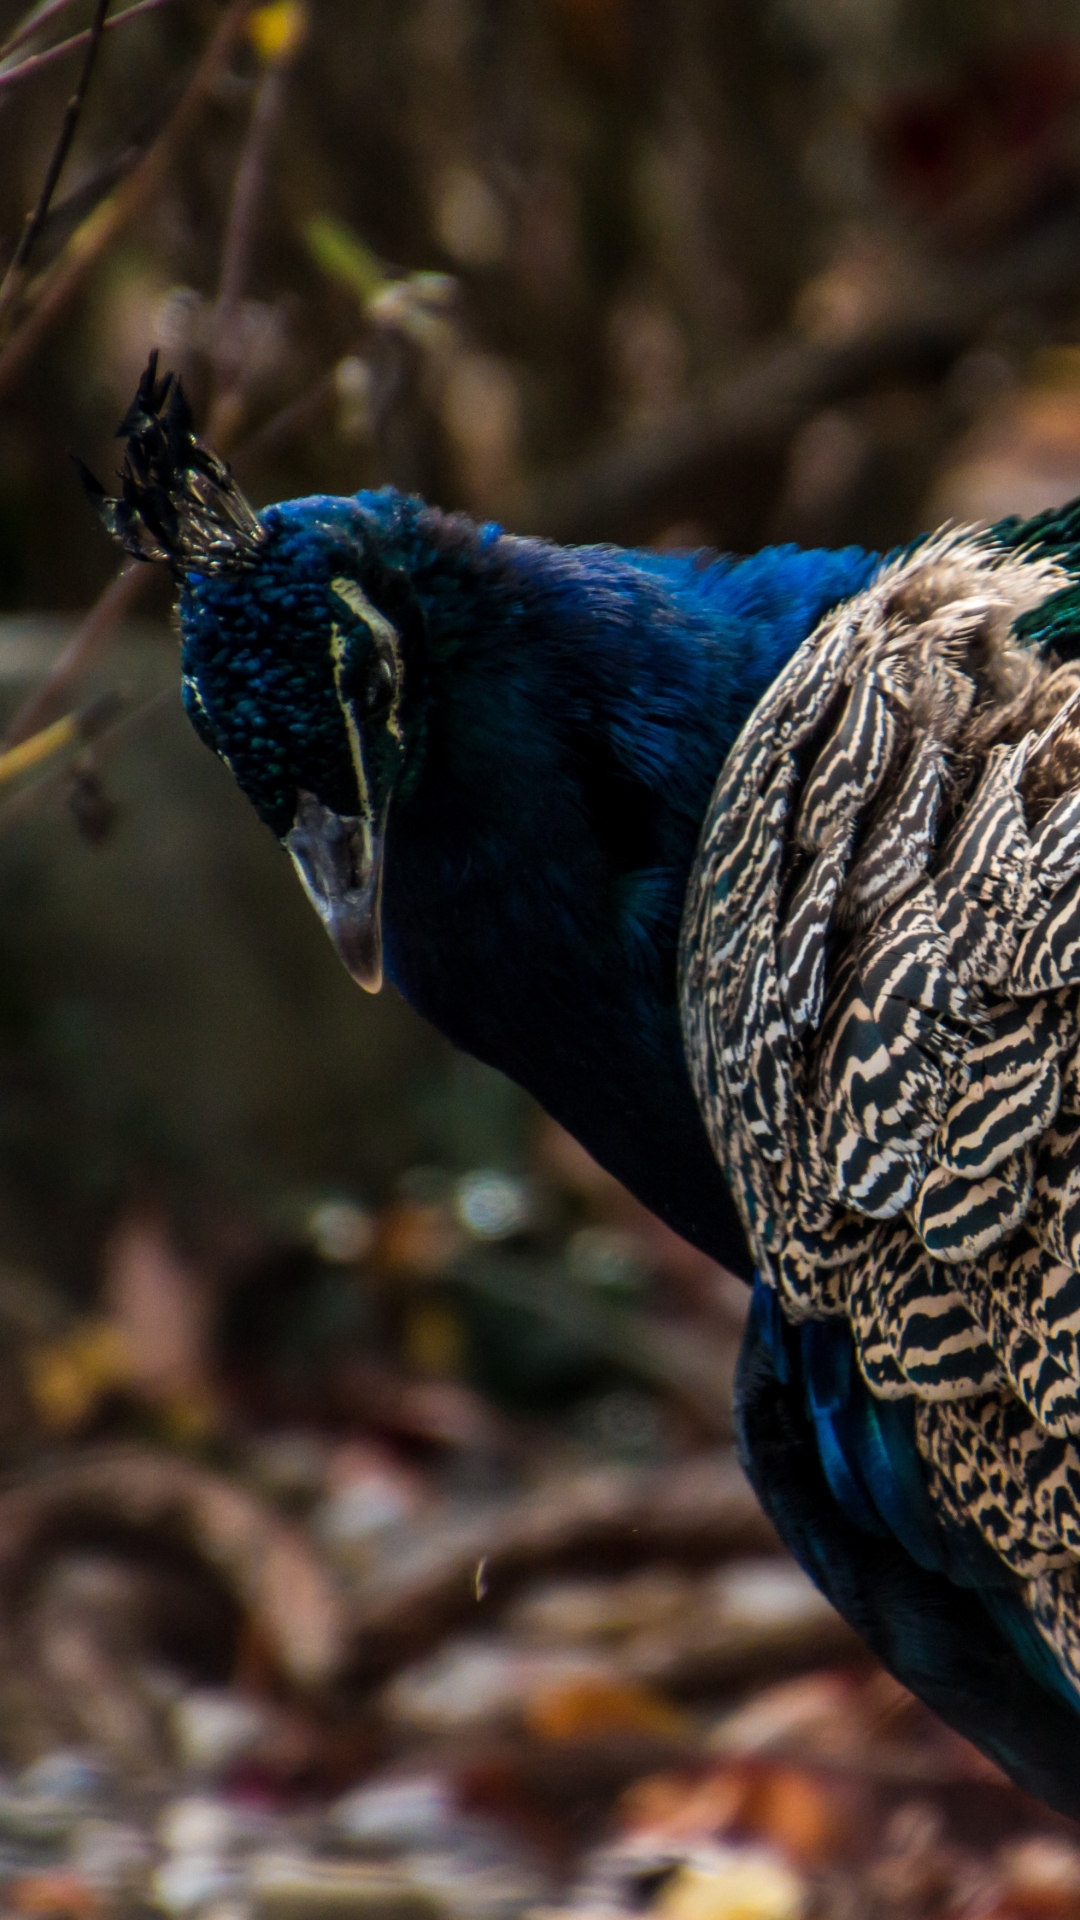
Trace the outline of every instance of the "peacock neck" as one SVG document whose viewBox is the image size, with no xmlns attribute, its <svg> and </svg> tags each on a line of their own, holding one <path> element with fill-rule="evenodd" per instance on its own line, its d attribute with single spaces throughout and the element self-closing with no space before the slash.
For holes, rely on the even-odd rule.
<svg viewBox="0 0 1080 1920">
<path fill-rule="evenodd" d="M 746 1267 L 741 1232 L 704 1134 L 683 1060 L 676 992 L 676 949 L 683 900 L 702 816 L 725 755 L 767 684 L 827 607 L 862 583 L 876 563 L 863 554 L 805 556 L 788 549 L 740 563 L 556 548 L 463 528 L 431 517 L 432 554 L 412 575 L 428 633 L 427 696 L 420 729 L 419 764 L 390 810 L 383 914 L 388 972 L 408 1000 L 455 1042 L 520 1082 L 604 1164 L 683 1234 L 730 1264 Z"/>
</svg>

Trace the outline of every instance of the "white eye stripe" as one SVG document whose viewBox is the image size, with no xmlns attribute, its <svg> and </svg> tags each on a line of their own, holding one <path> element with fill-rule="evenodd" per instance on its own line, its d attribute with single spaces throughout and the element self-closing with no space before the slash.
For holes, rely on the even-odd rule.
<svg viewBox="0 0 1080 1920">
<path fill-rule="evenodd" d="M 359 732 L 350 702 L 342 697 L 341 686 L 341 674 L 345 663 L 346 635 L 336 622 L 331 625 L 331 652 L 336 690 L 349 741 L 351 758 L 357 783 L 360 815 L 370 819 L 371 813 L 370 795 L 364 766 Z"/>
<path fill-rule="evenodd" d="M 397 634 L 392 624 L 369 600 L 357 582 L 346 576 L 338 576 L 331 580 L 331 589 L 349 607 L 351 611 L 381 639 L 390 646 L 396 659 L 398 653 Z"/>
<path fill-rule="evenodd" d="M 388 650 L 393 663 L 395 686 L 390 708 L 385 721 L 386 727 L 400 744 L 402 736 L 398 714 L 403 682 L 403 668 L 398 635 L 392 623 L 372 604 L 356 581 L 347 576 L 336 576 L 331 581 L 331 589 Z M 341 694 L 340 677 L 343 665 L 346 637 L 336 623 L 332 627 L 332 650 L 336 686 L 348 729 L 353 756 L 359 767 L 360 757 L 359 739 L 355 723 Z M 367 798 L 365 781 L 362 797 Z"/>
</svg>

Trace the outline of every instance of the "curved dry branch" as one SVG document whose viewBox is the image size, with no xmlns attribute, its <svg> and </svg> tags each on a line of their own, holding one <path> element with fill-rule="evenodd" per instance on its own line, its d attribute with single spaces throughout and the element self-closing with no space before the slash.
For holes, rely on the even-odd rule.
<svg viewBox="0 0 1080 1920">
<path fill-rule="evenodd" d="M 219 1474 L 171 1455 L 130 1448 L 106 1448 L 51 1463 L 0 1494 L 0 1620 L 8 1612 L 37 1557 L 75 1527 L 82 1542 L 97 1521 L 106 1536 L 122 1531 L 130 1535 L 178 1541 L 213 1570 L 257 1628 L 287 1679 L 302 1687 L 320 1687 L 332 1680 L 344 1664 L 348 1627 L 343 1601 L 302 1531 L 281 1519 L 259 1497 Z"/>
</svg>

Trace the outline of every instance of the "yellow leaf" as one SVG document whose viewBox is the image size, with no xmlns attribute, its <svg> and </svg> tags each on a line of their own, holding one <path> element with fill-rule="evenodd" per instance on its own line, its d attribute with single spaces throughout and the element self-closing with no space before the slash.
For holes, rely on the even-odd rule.
<svg viewBox="0 0 1080 1920">
<path fill-rule="evenodd" d="M 27 1359 L 27 1385 L 41 1423 L 50 1430 L 64 1432 L 79 1426 L 104 1394 L 127 1383 L 130 1375 L 129 1355 L 121 1330 L 107 1319 L 89 1319 L 78 1323 L 64 1339 L 33 1351 Z"/>
<path fill-rule="evenodd" d="M 64 1349 L 59 1347 L 46 1349 L 30 1355 L 27 1362 L 27 1382 L 31 1398 L 42 1425 L 50 1431 L 65 1432 L 79 1425 L 89 1410 L 96 1396 L 88 1388 L 85 1378 Z"/>
<path fill-rule="evenodd" d="M 690 1727 L 686 1717 L 660 1695 L 636 1683 L 597 1675 L 552 1682 L 539 1689 L 526 1703 L 524 1718 L 529 1731 L 542 1739 L 561 1740 L 600 1738 L 616 1734 L 637 1734 L 666 1738 L 685 1737 Z"/>
<path fill-rule="evenodd" d="M 655 1909 L 658 1920 L 799 1920 L 805 1906 L 803 1885 L 787 1867 L 771 1856 L 747 1849 L 725 1851 L 717 1849 L 711 1861 L 684 1865 L 667 1884 Z"/>
<path fill-rule="evenodd" d="M 300 0 L 268 0 L 267 4 L 257 7 L 248 22 L 248 34 L 260 58 L 268 65 L 291 60 L 305 35 L 307 24 L 306 11 Z"/>
</svg>

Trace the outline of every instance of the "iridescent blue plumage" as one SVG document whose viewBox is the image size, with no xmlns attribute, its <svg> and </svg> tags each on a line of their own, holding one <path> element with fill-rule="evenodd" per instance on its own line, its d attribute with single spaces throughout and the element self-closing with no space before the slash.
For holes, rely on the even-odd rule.
<svg viewBox="0 0 1080 1920">
<path fill-rule="evenodd" d="M 1012 1583 L 1004 1582 L 991 1556 L 975 1542 L 935 1541 L 928 1525 L 923 1469 L 908 1435 L 894 1429 L 889 1446 L 888 1493 L 878 1480 L 880 1507 L 870 1526 L 837 1495 L 837 1480 L 826 1472 L 812 1396 L 800 1358 L 801 1337 L 777 1314 L 766 1289 L 756 1288 L 740 1363 L 738 1387 L 741 1451 L 762 1504 L 795 1557 L 887 1668 L 953 1726 L 985 1751 L 1029 1793 L 1076 1817 L 1075 1757 L 1080 1747 L 1080 1709 Z M 882 1509 L 891 1510 L 899 1486 L 909 1508 L 901 1526 L 882 1524 Z M 827 1331 L 839 1347 L 852 1344 L 849 1330 L 837 1321 Z M 848 1375 L 856 1399 L 870 1397 L 854 1368 Z M 939 1552 L 949 1568 L 927 1565 Z M 912 1553 L 914 1528 L 920 1551 Z"/>
<path fill-rule="evenodd" d="M 392 491 L 288 502 L 253 517 L 151 367 L 132 413 L 123 497 L 103 510 L 128 549 L 170 559 L 179 582 L 187 711 L 283 844 L 345 961 L 366 986 L 386 972 L 415 1007 L 458 1044 L 514 1077 L 671 1226 L 748 1278 L 758 1269 L 738 1392 L 742 1454 L 763 1502 L 795 1554 L 891 1669 L 1038 1795 L 1080 1812 L 1080 1613 L 1072 1585 L 1080 1526 L 1080 1376 L 1072 1314 L 1080 1229 L 1069 1210 L 1080 1158 L 1080 874 L 1080 685 L 1043 664 L 1039 647 L 1073 645 L 1078 514 L 997 529 L 997 542 L 939 538 L 898 557 L 772 549 L 745 561 L 556 547 L 441 514 Z"/>
<path fill-rule="evenodd" d="M 348 813 L 352 768 L 336 702 L 326 629 L 330 580 L 347 564 L 383 610 L 409 602 L 415 623 L 412 741 L 387 825 L 383 920 L 387 972 L 404 996 L 456 1043 L 513 1076 L 679 1231 L 742 1266 L 740 1231 L 711 1156 L 683 1064 L 674 975 L 679 922 L 696 836 L 719 764 L 760 693 L 825 610 L 866 581 L 877 562 L 863 553 L 778 550 L 743 561 L 557 548 L 446 517 L 388 490 L 346 502 L 315 498 L 269 509 L 262 517 L 268 536 L 258 573 L 188 578 L 180 602 L 188 708 L 204 736 L 224 755 L 266 822 L 282 836 L 292 824 L 297 787 L 312 789 L 327 806 Z M 653 1142 L 662 1133 L 669 1147 L 659 1160 Z"/>
</svg>

